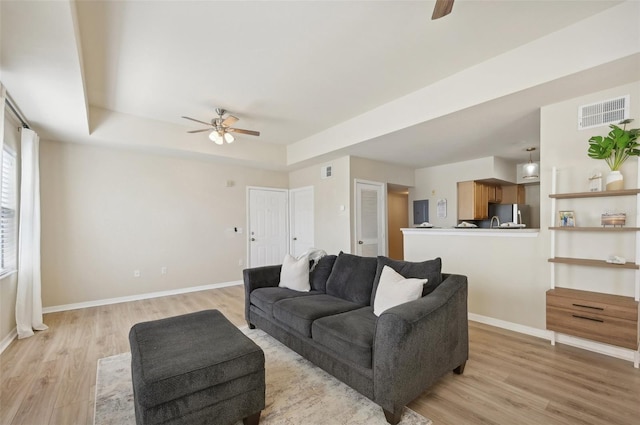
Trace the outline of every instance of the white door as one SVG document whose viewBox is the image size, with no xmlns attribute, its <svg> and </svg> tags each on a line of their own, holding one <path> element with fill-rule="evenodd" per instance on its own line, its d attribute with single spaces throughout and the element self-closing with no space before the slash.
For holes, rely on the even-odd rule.
<svg viewBox="0 0 640 425">
<path fill-rule="evenodd" d="M 314 246 L 314 197 L 313 186 L 291 190 L 289 195 L 290 215 L 290 252 L 295 258 Z"/>
<path fill-rule="evenodd" d="M 269 265 L 281 264 L 288 249 L 288 231 L 287 208 L 288 191 L 281 189 L 257 188 L 249 188 L 248 200 L 249 228 L 248 232 L 249 242 L 249 252 L 248 267 L 257 267 Z"/>
<path fill-rule="evenodd" d="M 386 255 L 386 217 L 385 196 L 384 183 L 358 181 L 357 179 L 355 183 L 356 201 L 355 217 L 356 225 L 356 240 L 355 249 L 357 255 L 368 256 Z"/>
</svg>

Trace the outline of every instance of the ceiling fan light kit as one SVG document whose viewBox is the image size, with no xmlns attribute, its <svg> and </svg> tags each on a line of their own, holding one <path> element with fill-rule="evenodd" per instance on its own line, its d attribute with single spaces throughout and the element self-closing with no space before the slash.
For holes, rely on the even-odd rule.
<svg viewBox="0 0 640 425">
<path fill-rule="evenodd" d="M 212 119 L 210 123 L 184 116 L 182 118 L 197 122 L 209 126 L 208 128 L 188 131 L 187 133 L 196 133 L 210 131 L 209 139 L 218 145 L 222 145 L 226 142 L 228 144 L 235 142 L 235 138 L 232 133 L 236 133 L 259 136 L 260 132 L 257 131 L 234 128 L 230 127 L 239 120 L 237 117 L 230 115 L 225 118 L 222 116 L 228 112 L 221 108 L 216 108 L 217 118 Z"/>
</svg>

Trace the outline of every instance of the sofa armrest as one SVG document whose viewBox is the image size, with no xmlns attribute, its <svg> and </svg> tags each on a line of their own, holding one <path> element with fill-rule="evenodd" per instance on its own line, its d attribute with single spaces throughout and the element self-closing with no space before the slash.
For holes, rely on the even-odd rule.
<svg viewBox="0 0 640 425">
<path fill-rule="evenodd" d="M 467 276 L 447 274 L 442 283 L 431 293 L 417 300 L 394 307 L 381 314 L 377 321 L 373 355 L 374 401 L 391 413 L 401 412 L 402 407 L 414 399 L 428 388 L 442 376 L 465 363 L 468 357 Z"/>
<path fill-rule="evenodd" d="M 248 288 L 250 292 L 257 288 L 278 286 L 280 279 L 281 265 L 271 265 L 273 266 L 268 266 L 244 269 L 243 272 L 243 277 L 245 288 Z"/>
<path fill-rule="evenodd" d="M 280 281 L 281 265 L 275 265 L 271 266 L 267 266 L 244 269 L 243 271 L 243 275 L 245 294 L 245 318 L 248 324 L 251 325 L 249 321 L 250 293 L 256 289 L 266 287 L 277 287 Z"/>
</svg>

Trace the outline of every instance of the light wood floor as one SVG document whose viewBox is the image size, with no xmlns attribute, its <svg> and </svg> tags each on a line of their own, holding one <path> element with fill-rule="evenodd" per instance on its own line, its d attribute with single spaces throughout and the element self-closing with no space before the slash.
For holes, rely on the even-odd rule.
<svg viewBox="0 0 640 425">
<path fill-rule="evenodd" d="M 561 345 L 552 348 L 547 341 L 475 323 L 470 321 L 470 357 L 463 376 L 450 374 L 412 403 L 410 407 L 440 425 L 488 424 L 523 425 L 581 424 L 640 425 L 640 370 L 632 368 L 632 363 Z M 236 326 L 244 325 L 242 286 L 221 289 L 44 315 L 50 329 L 25 340 L 14 341 L 0 356 L 0 424 L 54 425 L 92 424 L 95 384 L 96 362 L 100 358 L 128 351 L 128 330 L 135 323 L 211 308 L 220 309 Z"/>
</svg>

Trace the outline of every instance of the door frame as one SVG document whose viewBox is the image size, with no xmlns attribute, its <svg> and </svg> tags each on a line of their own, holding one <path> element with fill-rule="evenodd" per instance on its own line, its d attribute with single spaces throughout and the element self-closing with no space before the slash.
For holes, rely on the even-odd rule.
<svg viewBox="0 0 640 425">
<path fill-rule="evenodd" d="M 251 190 L 258 190 L 278 192 L 282 192 L 286 194 L 286 202 L 289 203 L 289 190 L 287 189 L 270 187 L 254 186 L 246 186 L 246 218 L 245 235 L 246 259 L 245 268 L 251 267 L 251 236 L 250 232 L 251 218 L 251 211 L 250 194 Z M 286 251 L 289 252 L 289 204 L 286 207 L 285 223 L 284 227 L 287 234 L 285 235 L 287 243 L 286 247 Z"/>
<path fill-rule="evenodd" d="M 387 195 L 387 183 L 355 178 L 354 180 L 353 193 L 353 221 L 352 250 L 353 254 L 357 253 L 357 243 L 359 215 L 357 197 L 358 197 L 357 188 L 358 184 L 360 183 L 379 186 L 381 191 L 381 198 L 378 203 L 378 213 L 381 218 L 382 222 L 378 222 L 378 226 L 382 233 L 381 243 L 382 251 L 377 254 L 387 256 L 388 252 L 388 247 L 387 230 L 388 226 Z"/>
<path fill-rule="evenodd" d="M 313 226 L 312 230 L 313 238 L 313 244 L 315 247 L 315 200 L 314 185 L 309 185 L 311 186 L 307 186 L 291 189 L 289 189 L 289 197 L 288 213 L 289 227 L 288 231 L 289 233 L 288 237 L 289 245 L 289 253 L 293 256 L 293 239 L 292 241 L 293 233 L 293 216 L 294 218 L 293 210 L 292 193 L 297 192 L 308 190 L 311 192 L 313 205 L 312 206 L 312 215 L 313 213 L 312 222 Z"/>
</svg>

